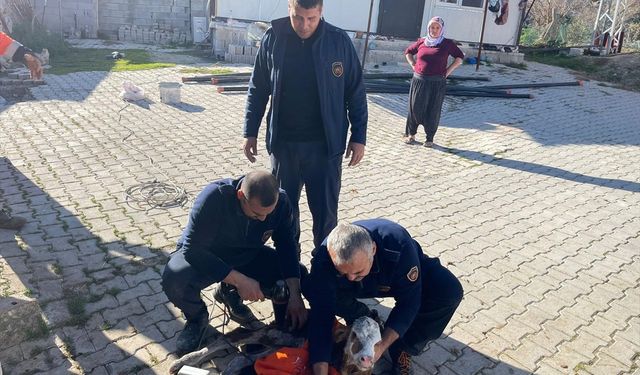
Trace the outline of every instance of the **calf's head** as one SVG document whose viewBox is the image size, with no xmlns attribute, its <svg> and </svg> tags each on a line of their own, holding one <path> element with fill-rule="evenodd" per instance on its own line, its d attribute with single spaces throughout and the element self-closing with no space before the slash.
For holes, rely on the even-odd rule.
<svg viewBox="0 0 640 375">
<path fill-rule="evenodd" d="M 374 347 L 381 339 L 380 327 L 376 321 L 368 317 L 357 318 L 349 329 L 344 351 L 341 369 L 341 374 L 370 374 L 374 365 Z"/>
</svg>

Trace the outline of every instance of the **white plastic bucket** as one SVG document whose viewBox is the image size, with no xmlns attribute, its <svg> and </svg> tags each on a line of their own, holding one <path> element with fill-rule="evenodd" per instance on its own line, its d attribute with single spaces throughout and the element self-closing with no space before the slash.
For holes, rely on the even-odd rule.
<svg viewBox="0 0 640 375">
<path fill-rule="evenodd" d="M 160 82 L 159 84 L 160 98 L 161 102 L 167 104 L 177 104 L 181 102 L 181 84 L 174 82 Z"/>
</svg>

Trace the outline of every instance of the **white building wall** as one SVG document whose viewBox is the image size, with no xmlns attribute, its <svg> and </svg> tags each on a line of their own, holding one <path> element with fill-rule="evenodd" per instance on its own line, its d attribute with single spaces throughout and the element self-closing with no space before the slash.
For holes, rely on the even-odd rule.
<svg viewBox="0 0 640 375">
<path fill-rule="evenodd" d="M 439 0 L 426 0 L 423 15 L 421 35 L 426 35 L 426 23 L 434 14 L 445 18 L 447 37 L 466 42 L 479 42 L 482 21 L 483 9 L 463 7 L 444 3 Z M 288 0 L 217 0 L 217 16 L 222 17 L 268 22 L 274 19 L 287 16 L 287 8 Z M 366 31 L 370 4 L 370 0 L 324 0 L 324 16 L 327 21 L 346 30 L 359 31 Z M 504 25 L 495 25 L 494 20 L 494 15 L 489 11 L 486 24 L 484 43 L 506 45 L 515 45 L 520 16 L 519 0 L 510 0 L 508 22 Z M 380 0 L 374 0 L 371 29 L 374 33 L 377 29 L 377 24 L 380 5 Z"/>
<path fill-rule="evenodd" d="M 483 8 L 476 8 L 462 7 L 441 2 L 438 0 L 433 0 L 430 8 L 427 6 L 429 13 L 425 15 L 425 21 L 420 35 L 426 35 L 426 24 L 431 17 L 436 16 L 440 16 L 444 19 L 446 28 L 446 37 L 460 41 L 467 42 L 479 42 L 482 25 Z M 518 6 L 519 0 L 509 0 L 509 12 L 507 23 L 503 25 L 496 25 L 494 21 L 495 17 L 494 13 L 488 12 L 483 43 L 503 45 L 517 45 L 516 39 L 519 23 L 521 13 Z"/>
<path fill-rule="evenodd" d="M 288 15 L 288 0 L 218 0 L 216 12 L 217 16 L 229 18 L 269 22 L 274 19 L 284 17 Z M 367 31 L 368 16 L 371 0 L 324 0 L 323 15 L 328 22 L 346 30 L 359 31 Z M 378 13 L 380 0 L 374 0 L 374 4 L 372 16 L 371 30 L 376 30 L 377 26 Z"/>
</svg>

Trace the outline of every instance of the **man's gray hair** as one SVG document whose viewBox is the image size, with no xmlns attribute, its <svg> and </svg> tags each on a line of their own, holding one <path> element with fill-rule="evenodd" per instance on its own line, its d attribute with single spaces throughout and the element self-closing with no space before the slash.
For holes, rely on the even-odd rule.
<svg viewBox="0 0 640 375">
<path fill-rule="evenodd" d="M 341 265 L 350 261 L 356 252 L 360 251 L 364 251 L 369 258 L 373 257 L 373 241 L 367 230 L 357 225 L 351 224 L 340 224 L 332 230 L 327 239 L 327 248 L 335 254 L 334 261 L 337 265 Z"/>
</svg>

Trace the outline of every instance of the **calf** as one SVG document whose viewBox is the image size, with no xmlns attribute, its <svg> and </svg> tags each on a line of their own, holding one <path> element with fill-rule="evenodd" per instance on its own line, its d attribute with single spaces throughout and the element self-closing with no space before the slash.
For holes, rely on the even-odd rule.
<svg viewBox="0 0 640 375">
<path fill-rule="evenodd" d="M 374 319 L 365 316 L 355 320 L 351 327 L 347 328 L 345 336 L 347 336 L 340 368 L 341 375 L 367 375 L 371 374 L 374 366 L 374 347 L 381 339 L 380 326 Z"/>
</svg>

